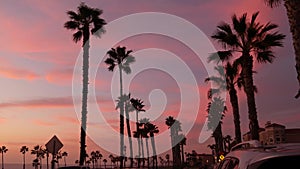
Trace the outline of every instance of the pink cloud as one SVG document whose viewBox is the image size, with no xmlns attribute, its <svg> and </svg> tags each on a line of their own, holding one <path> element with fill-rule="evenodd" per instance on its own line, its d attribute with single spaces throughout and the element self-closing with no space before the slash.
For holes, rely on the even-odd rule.
<svg viewBox="0 0 300 169">
<path fill-rule="evenodd" d="M 48 108 L 65 107 L 69 107 L 73 106 L 73 102 L 72 97 L 59 97 L 55 98 L 47 98 L 32 100 L 16 101 L 12 102 L 0 103 L 0 107 L 2 108 L 15 107 L 36 108 Z"/>
<path fill-rule="evenodd" d="M 0 70 L 0 75 L 4 77 L 12 79 L 16 79 L 29 80 L 29 81 L 34 80 L 40 77 L 40 75 L 39 75 L 34 72 L 28 70 L 16 68 L 6 67 L 1 67 Z"/>
<path fill-rule="evenodd" d="M 56 120 L 64 123 L 66 122 L 74 124 L 79 124 L 79 120 L 77 118 L 66 116 L 56 116 L 56 118 L 55 116 Z"/>
</svg>

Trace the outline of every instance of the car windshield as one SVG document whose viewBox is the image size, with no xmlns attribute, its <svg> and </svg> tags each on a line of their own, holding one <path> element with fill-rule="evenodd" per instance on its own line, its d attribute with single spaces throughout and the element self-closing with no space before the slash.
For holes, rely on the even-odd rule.
<svg viewBox="0 0 300 169">
<path fill-rule="evenodd" d="M 277 157 L 264 160 L 252 164 L 247 168 L 250 169 L 299 169 L 299 167 L 300 155 L 296 156 L 291 156 Z"/>
</svg>

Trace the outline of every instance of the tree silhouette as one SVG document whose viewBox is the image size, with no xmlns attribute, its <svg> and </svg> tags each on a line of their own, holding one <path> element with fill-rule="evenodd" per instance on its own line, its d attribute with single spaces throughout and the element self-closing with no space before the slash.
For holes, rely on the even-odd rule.
<svg viewBox="0 0 300 169">
<path fill-rule="evenodd" d="M 104 167 L 106 169 L 107 159 L 103 159 Z"/>
<path fill-rule="evenodd" d="M 237 66 L 235 65 L 237 64 L 230 64 L 228 61 L 224 69 L 223 70 L 223 66 L 220 65 L 215 67 L 215 68 L 219 75 L 217 76 L 212 76 L 205 79 L 206 82 L 211 81 L 216 84 L 218 88 L 217 89 L 213 89 L 209 91 L 209 97 L 211 97 L 213 93 L 218 93 L 222 91 L 228 91 L 230 97 L 230 101 L 233 113 L 233 117 L 235 129 L 235 139 L 238 144 L 242 141 L 241 136 L 240 120 L 239 107 L 237 92 L 235 88 L 235 86 L 239 86 L 240 89 L 241 85 L 241 79 L 239 75 L 239 71 Z"/>
<path fill-rule="evenodd" d="M 120 89 L 120 97 L 124 96 L 123 95 L 123 89 L 122 74 L 123 70 L 126 74 L 132 73 L 131 72 L 130 64 L 136 61 L 134 57 L 130 55 L 132 52 L 132 50 L 126 50 L 126 47 L 122 47 L 118 46 L 117 48 L 110 48 L 112 49 L 107 52 L 108 57 L 105 61 L 105 62 L 108 66 L 108 70 L 110 71 L 114 71 L 114 70 L 117 65 L 119 69 Z M 120 112 L 120 168 L 123 168 L 124 150 L 124 101 L 120 100 L 119 104 Z"/>
<path fill-rule="evenodd" d="M 282 41 L 285 36 L 277 32 L 270 32 L 279 27 L 275 24 L 269 23 L 265 24 L 261 24 L 258 22 L 256 20 L 259 13 L 255 12 L 249 21 L 247 17 L 247 13 L 245 13 L 239 18 L 235 15 L 232 16 L 232 25 L 224 22 L 217 26 L 217 31 L 213 34 L 212 38 L 216 40 L 223 46 L 226 51 L 223 52 L 228 53 L 227 57 L 228 55 L 231 60 L 234 53 L 239 53 L 238 58 L 235 60 L 238 65 L 241 66 L 241 73 L 242 81 L 247 98 L 249 125 L 251 136 L 253 140 L 258 140 L 259 136 L 258 132 L 259 126 L 256 107 L 255 98 L 254 91 L 255 93 L 253 78 L 253 62 L 255 58 L 259 63 L 271 63 L 275 57 L 272 48 L 278 46 L 283 46 Z M 225 58 L 221 58 L 222 60 L 227 59 Z"/>
<path fill-rule="evenodd" d="M 154 163 L 152 164 L 153 168 L 158 168 L 157 159 L 156 148 L 154 136 L 155 134 L 159 133 L 159 131 L 158 127 L 150 122 L 149 122 L 145 124 L 145 126 L 150 135 L 152 150 L 153 158 L 152 162 Z"/>
<path fill-rule="evenodd" d="M 143 109 L 145 105 L 144 105 L 142 100 L 137 98 L 131 98 L 130 100 L 131 104 L 134 108 L 136 111 L 136 131 L 132 133 L 134 133 L 134 138 L 137 138 L 138 146 L 138 169 L 140 166 L 141 150 L 141 136 L 140 138 L 141 132 L 139 130 L 139 120 L 138 116 L 139 112 L 145 112 L 145 110 Z"/>
<path fill-rule="evenodd" d="M 282 2 L 283 2 L 287 12 L 287 15 L 290 27 L 290 30 L 292 34 L 293 43 L 295 55 L 296 64 L 295 68 L 296 66 L 297 77 L 299 88 L 297 95 L 296 94 L 295 98 L 299 98 L 300 96 L 300 39 L 300 29 L 299 25 L 300 21 L 300 1 L 298 0 L 264 0 L 268 6 L 272 7 L 271 8 L 279 6 Z"/>
<path fill-rule="evenodd" d="M 45 150 L 41 147 L 43 146 L 37 145 L 31 150 L 31 154 L 36 156 L 36 161 L 32 162 L 36 165 L 34 165 L 37 169 L 38 164 L 40 167 L 40 169 L 42 168 L 42 158 L 44 158 L 45 152 Z M 36 162 L 37 160 L 37 164 Z"/>
<path fill-rule="evenodd" d="M 0 148 L 0 152 L 2 156 L 2 169 L 4 169 L 4 154 L 9 150 L 5 147 L 7 146 L 1 146 Z"/>
<path fill-rule="evenodd" d="M 83 65 L 82 96 L 81 124 L 80 145 L 80 156 L 79 165 L 83 165 L 85 160 L 86 148 L 86 136 L 87 110 L 88 87 L 89 79 L 88 75 L 89 71 L 89 49 L 90 45 L 89 42 L 90 34 L 100 37 L 100 34 L 104 32 L 103 28 L 106 23 L 104 19 L 100 18 L 100 15 L 103 13 L 102 10 L 95 8 L 88 7 L 85 3 L 81 3 L 77 8 L 77 13 L 73 11 L 68 11 L 67 13 L 69 17 L 69 21 L 65 22 L 64 27 L 69 30 L 76 31 L 73 35 L 73 41 L 76 43 L 83 39 L 82 43 L 83 51 Z"/>
<path fill-rule="evenodd" d="M 216 155 L 219 155 L 219 153 L 223 152 L 223 143 L 222 124 L 222 120 L 227 109 L 225 105 L 225 103 L 223 99 L 219 97 L 213 97 L 209 103 L 208 104 L 207 110 L 208 116 L 208 122 L 207 126 L 209 130 L 213 130 L 213 132 L 212 136 L 215 140 L 215 144 L 216 146 L 215 151 L 216 149 Z"/>
<path fill-rule="evenodd" d="M 129 160 L 130 158 L 130 167 L 133 167 L 133 155 L 132 138 L 131 133 L 130 118 L 129 113 L 133 111 L 134 111 L 134 109 L 130 101 L 131 98 L 130 93 L 127 95 L 125 94 L 117 100 L 118 104 L 117 103 L 117 108 L 121 108 L 119 107 L 123 104 L 121 102 L 122 100 L 124 105 L 125 105 L 124 109 L 125 107 L 126 124 L 128 136 L 129 145 L 130 153 Z"/>
<path fill-rule="evenodd" d="M 65 150 L 61 155 L 64 159 L 65 167 L 66 165 L 66 158 L 68 155 L 68 154 Z"/>
<path fill-rule="evenodd" d="M 171 135 L 172 154 L 173 160 L 173 168 L 177 168 L 181 166 L 181 162 L 180 145 L 180 141 L 178 135 L 179 132 L 182 131 L 181 127 L 181 123 L 177 120 L 172 117 L 173 116 L 168 116 L 170 117 L 166 118 L 165 124 L 169 127 Z"/>
<path fill-rule="evenodd" d="M 147 159 L 147 164 L 149 169 L 149 156 L 150 158 L 149 151 L 149 146 L 148 142 L 149 136 L 148 137 L 149 131 L 147 127 L 147 125 L 150 121 L 150 119 L 148 118 L 144 118 L 142 119 L 141 119 L 139 123 L 141 128 L 139 128 L 140 132 L 141 132 L 140 137 L 141 135 L 141 139 L 142 155 L 143 165 L 141 166 L 145 167 L 145 159 L 143 145 L 143 137 L 146 141 L 146 147 Z"/>
<path fill-rule="evenodd" d="M 26 151 L 27 153 L 29 148 L 26 146 L 22 146 L 20 149 L 20 151 L 23 155 L 23 169 L 25 169 L 25 157 Z"/>
</svg>

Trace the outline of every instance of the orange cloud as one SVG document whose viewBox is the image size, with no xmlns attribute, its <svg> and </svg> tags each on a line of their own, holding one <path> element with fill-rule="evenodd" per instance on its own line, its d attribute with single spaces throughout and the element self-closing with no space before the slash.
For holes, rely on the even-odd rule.
<svg viewBox="0 0 300 169">
<path fill-rule="evenodd" d="M 55 126 L 56 124 L 56 123 L 48 121 L 38 120 L 34 120 L 33 123 L 39 126 L 47 126 L 45 127 L 50 126 Z"/>
</svg>

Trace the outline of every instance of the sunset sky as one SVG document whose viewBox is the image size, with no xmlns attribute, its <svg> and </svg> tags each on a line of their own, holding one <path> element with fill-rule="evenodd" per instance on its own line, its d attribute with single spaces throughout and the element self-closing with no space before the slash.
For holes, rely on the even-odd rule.
<svg viewBox="0 0 300 169">
<path fill-rule="evenodd" d="M 27 145 L 31 150 L 36 144 L 43 145 L 55 134 L 64 144 L 63 151 L 69 152 L 68 162 L 72 163 L 79 158 L 79 140 L 80 118 L 75 110 L 81 107 L 80 96 L 81 90 L 76 90 L 81 84 L 81 69 L 75 70 L 76 65 L 81 63 L 81 42 L 76 44 L 72 40 L 72 31 L 66 30 L 63 26 L 68 19 L 66 11 L 75 10 L 81 1 L 74 0 L 70 1 L 7 0 L 0 2 L 0 82 L 1 86 L 0 105 L 0 146 L 4 145 L 9 149 L 4 158 L 7 163 L 20 163 L 22 159 L 19 149 L 23 145 Z M 255 65 L 254 83 L 258 88 L 256 99 L 259 124 L 263 127 L 267 120 L 285 125 L 288 128 L 299 128 L 300 111 L 299 100 L 294 99 L 297 90 L 297 86 L 294 56 L 287 18 L 283 5 L 273 9 L 268 8 L 262 0 L 229 0 L 225 2 L 221 0 L 166 0 L 138 1 L 140 0 L 116 1 L 85 1 L 88 6 L 103 10 L 102 18 L 109 24 L 116 19 L 135 13 L 148 12 L 157 12 L 170 14 L 183 19 L 194 25 L 205 34 L 217 50 L 222 48 L 210 38 L 221 21 L 229 22 L 231 17 L 235 12 L 238 16 L 246 12 L 250 15 L 256 11 L 260 11 L 258 19 L 262 24 L 270 21 L 279 25 L 279 31 L 286 35 L 283 48 L 275 48 L 276 59 L 273 64 Z M 120 43 L 113 45 L 121 45 L 133 50 L 132 54 L 137 60 L 132 66 L 134 75 L 128 89 L 133 97 L 138 97 L 145 101 L 147 111 L 140 117 L 149 117 L 160 129 L 160 133 L 170 135 L 163 121 L 169 115 L 185 114 L 182 122 L 184 126 L 195 122 L 187 134 L 187 151 L 195 150 L 199 153 L 211 153 L 207 146 L 212 143 L 211 138 L 202 144 L 198 142 L 200 132 L 207 114 L 206 110 L 207 102 L 206 95 L 209 85 L 203 81 L 208 75 L 203 62 L 187 45 L 171 37 L 152 34 L 142 34 L 123 39 L 118 39 Z M 96 97 L 96 101 L 90 99 L 89 106 L 98 107 L 103 119 L 99 119 L 99 113 L 89 109 L 88 120 L 88 152 L 99 149 L 103 152 L 105 159 L 110 152 L 104 147 L 119 146 L 119 136 L 110 133 L 109 128 L 117 132 L 119 124 L 119 117 L 114 104 L 115 98 L 111 91 L 119 92 L 117 74 L 108 71 L 103 61 L 99 60 L 100 64 L 92 60 L 90 64 L 92 70 L 97 70 L 95 80 L 91 78 L 90 85 L 95 87 L 89 92 Z M 180 113 L 181 93 L 179 89 L 180 83 L 187 76 L 179 72 L 167 72 L 150 68 L 139 72 L 134 70 L 142 70 L 143 66 L 150 62 L 169 63 L 170 68 L 175 61 L 167 62 L 175 56 L 182 60 L 196 79 L 196 86 L 189 83 L 182 84 L 191 91 L 198 90 L 200 102 L 188 98 L 189 103 L 182 106 L 185 111 L 193 110 L 193 106 L 199 104 L 199 109 L 194 118 L 184 111 Z M 248 120 L 245 95 L 241 90 L 239 94 L 242 133 L 248 132 Z M 228 104 L 229 110 L 223 121 L 224 134 L 234 136 L 233 123 L 230 104 Z M 115 36 L 106 28 L 106 33 L 96 41 L 102 44 L 110 44 L 115 41 Z M 136 24 L 121 26 L 115 32 L 137 31 L 141 24 L 138 20 Z M 157 140 L 158 148 L 171 144 L 168 136 L 165 141 L 161 143 Z M 181 29 L 184 35 L 192 40 L 194 35 Z M 27 163 L 31 162 L 33 156 L 27 155 Z M 170 31 L 178 28 L 169 27 Z M 136 130 L 134 124 L 131 130 Z M 134 112 L 131 118 L 135 119 Z M 155 21 L 149 20 L 150 24 Z"/>
</svg>

